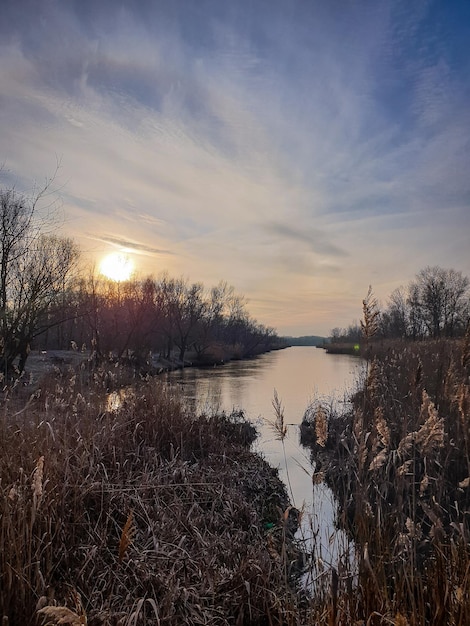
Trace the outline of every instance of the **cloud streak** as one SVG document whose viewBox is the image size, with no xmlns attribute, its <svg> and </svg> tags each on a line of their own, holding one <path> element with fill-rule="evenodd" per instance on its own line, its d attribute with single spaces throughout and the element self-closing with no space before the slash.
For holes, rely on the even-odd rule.
<svg viewBox="0 0 470 626">
<path fill-rule="evenodd" d="M 138 253 L 154 255 L 169 255 L 173 254 L 172 251 L 155 248 L 141 244 L 141 243 L 123 238 L 109 235 L 105 235 L 101 237 L 96 237 L 89 233 L 88 232 L 88 237 L 104 243 L 109 244 L 130 253 Z"/>
<path fill-rule="evenodd" d="M 349 254 L 339 247 L 328 241 L 326 233 L 316 229 L 310 229 L 306 230 L 299 227 L 297 228 L 284 224 L 274 223 L 266 223 L 266 230 L 284 239 L 293 245 L 298 244 L 304 244 L 315 253 L 327 256 L 338 257 L 345 257 Z"/>
<path fill-rule="evenodd" d="M 406 282 L 425 264 L 440 264 L 470 273 L 470 261 L 463 232 L 469 232 L 470 66 L 464 43 L 470 33 L 463 16 L 432 2 L 343 3 L 262 1 L 224 4 L 213 1 L 158 3 L 123 3 L 119 9 L 112 3 L 50 4 L 6 1 L 0 35 L 0 124 L 7 182 L 26 189 L 52 172 L 58 155 L 62 164 L 58 174 L 67 230 L 96 261 L 114 246 L 136 250 L 142 273 L 166 270 L 212 284 L 224 278 L 249 297 L 253 313 L 285 333 L 325 332 L 360 315 L 360 302 L 370 282 L 383 300 L 393 287 Z"/>
</svg>

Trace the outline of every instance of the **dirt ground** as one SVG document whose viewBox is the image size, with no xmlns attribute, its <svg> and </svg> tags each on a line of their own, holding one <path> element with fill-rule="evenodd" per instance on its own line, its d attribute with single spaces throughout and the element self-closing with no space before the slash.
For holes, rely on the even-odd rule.
<svg viewBox="0 0 470 626">
<path fill-rule="evenodd" d="M 39 382 L 47 373 L 52 371 L 57 367 L 63 368 L 69 366 L 75 367 L 88 358 L 88 353 L 82 353 L 73 351 L 59 350 L 53 350 L 49 351 L 32 351 L 28 357 L 22 379 L 25 386 L 33 386 Z"/>
</svg>

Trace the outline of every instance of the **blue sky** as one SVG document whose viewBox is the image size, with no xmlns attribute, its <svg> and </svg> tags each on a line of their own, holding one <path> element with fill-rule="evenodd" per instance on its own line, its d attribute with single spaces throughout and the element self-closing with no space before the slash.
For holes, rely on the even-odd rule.
<svg viewBox="0 0 470 626">
<path fill-rule="evenodd" d="M 370 283 L 384 305 L 393 288 L 406 283 L 427 264 L 454 268 L 470 276 L 470 3 L 466 1 L 376 0 L 186 0 L 127 2 L 79 0 L 2 0 L 0 31 L 0 108 L 1 184 L 27 191 L 58 170 L 54 183 L 60 195 L 64 219 L 60 229 L 77 240 L 86 259 L 98 263 L 109 251 L 124 251 L 132 257 L 140 275 L 168 273 L 212 285 L 223 279 L 247 297 L 252 315 L 284 334 L 321 334 L 361 316 L 361 303 Z"/>
</svg>

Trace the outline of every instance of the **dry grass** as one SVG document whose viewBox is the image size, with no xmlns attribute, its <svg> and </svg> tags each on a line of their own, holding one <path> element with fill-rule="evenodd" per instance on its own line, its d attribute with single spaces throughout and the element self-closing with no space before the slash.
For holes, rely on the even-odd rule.
<svg viewBox="0 0 470 626">
<path fill-rule="evenodd" d="M 118 371 L 87 371 L 70 369 L 52 372 L 20 410 L 15 394 L 5 393 L 0 431 L 0 614 L 14 624 L 57 623 L 100 625 L 148 624 L 299 624 L 301 605 L 294 589 L 296 552 L 292 543 L 286 541 L 283 513 L 288 507 L 286 492 L 274 469 L 248 449 L 255 431 L 241 416 L 192 416 L 160 381 L 142 382 L 109 403 L 105 390 L 111 378 L 118 387 Z"/>
<path fill-rule="evenodd" d="M 191 414 L 162 382 L 147 380 L 109 396 L 108 389 L 120 389 L 127 374 L 118 368 L 107 371 L 83 368 L 57 369 L 34 391 L 21 383 L 4 393 L 0 429 L 0 612 L 11 624 L 58 623 L 102 625 L 179 624 L 249 625 L 382 625 L 419 626 L 445 624 L 460 626 L 470 623 L 470 340 L 412 344 L 369 344 L 372 357 L 365 380 L 347 412 L 337 416 L 333 406 L 316 404 L 302 430 L 309 435 L 318 476 L 324 476 L 339 499 L 338 523 L 356 543 L 356 561 L 347 547 L 334 565 L 323 562 L 313 528 L 309 563 L 314 596 L 309 598 L 296 587 L 301 554 L 292 540 L 291 524 L 300 513 L 289 507 L 286 491 L 274 470 L 248 448 L 256 433 L 241 415 L 212 417 Z M 286 427 L 280 399 L 274 394 L 275 429 L 282 445 Z"/>
<path fill-rule="evenodd" d="M 464 625 L 470 623 L 470 398 L 467 339 L 459 341 L 431 341 L 419 344 L 371 344 L 372 358 L 362 390 L 353 397 L 352 408 L 342 416 L 330 417 L 327 442 L 318 436 L 318 423 L 307 420 L 303 426 L 304 436 L 310 438 L 313 456 L 325 472 L 326 479 L 340 500 L 340 524 L 355 540 L 358 553 L 359 573 L 355 590 L 340 594 L 338 602 L 339 623 L 350 623 L 351 616 L 368 624 L 404 624 L 424 626 L 430 624 Z"/>
</svg>

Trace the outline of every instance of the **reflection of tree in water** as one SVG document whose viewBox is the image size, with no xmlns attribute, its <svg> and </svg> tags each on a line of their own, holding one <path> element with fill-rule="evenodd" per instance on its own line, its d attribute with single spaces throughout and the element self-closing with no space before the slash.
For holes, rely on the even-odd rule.
<svg viewBox="0 0 470 626">
<path fill-rule="evenodd" d="M 255 426 L 259 434 L 254 447 L 272 466 L 279 469 L 281 479 L 286 483 L 288 473 L 294 495 L 292 505 L 300 509 L 305 504 L 301 527 L 302 539 L 307 546 L 315 542 L 315 554 L 325 563 L 337 564 L 342 557 L 348 560 L 351 547 L 342 533 L 338 533 L 335 523 L 336 502 L 330 490 L 322 483 L 312 486 L 312 468 L 304 450 L 300 448 L 298 428 L 313 393 L 317 397 L 324 395 L 331 399 L 331 389 L 343 389 L 355 379 L 354 370 L 360 367 L 361 361 L 354 357 L 341 355 L 327 355 L 325 351 L 310 347 L 300 347 L 267 353 L 252 360 L 232 361 L 222 366 L 203 368 L 191 368 L 166 374 L 167 380 L 175 386 L 176 393 L 182 394 L 188 402 L 189 410 L 195 414 L 203 412 L 209 416 L 224 409 L 227 415 L 233 410 L 242 410 L 244 414 Z M 283 458 L 282 447 L 272 431 L 274 416 L 272 402 L 274 388 L 279 390 L 279 397 L 286 408 L 286 419 L 289 426 L 285 442 L 287 459 Z M 308 586 L 313 585 L 313 581 L 306 578 L 304 582 Z"/>
<path fill-rule="evenodd" d="M 246 394 L 249 380 L 262 366 L 260 361 L 257 367 L 254 362 L 245 362 L 238 361 L 213 368 L 191 368 L 169 373 L 167 377 L 167 383 L 177 387 L 179 392 L 181 392 L 191 411 L 195 412 L 214 413 L 223 411 L 228 412 L 234 410 L 243 409 L 243 399 Z"/>
</svg>

